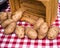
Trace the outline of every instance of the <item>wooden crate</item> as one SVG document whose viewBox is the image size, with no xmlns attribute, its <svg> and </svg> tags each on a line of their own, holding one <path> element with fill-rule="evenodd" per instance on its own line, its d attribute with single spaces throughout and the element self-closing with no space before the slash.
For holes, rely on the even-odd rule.
<svg viewBox="0 0 60 48">
<path fill-rule="evenodd" d="M 31 11 L 32 10 L 32 12 L 36 13 L 40 15 L 41 14 L 41 15 L 44 15 L 46 22 L 48 23 L 49 26 L 52 24 L 53 21 L 55 21 L 56 17 L 57 17 L 57 7 L 58 7 L 58 0 L 9 0 L 10 6 L 11 7 L 11 12 L 15 12 L 17 10 L 22 7 L 24 8 L 25 6 L 28 6 L 26 8 L 28 8 Z M 35 5 L 32 5 L 35 4 Z M 35 9 L 35 10 L 34 10 Z M 33 10 L 34 10 L 34 11 Z"/>
</svg>

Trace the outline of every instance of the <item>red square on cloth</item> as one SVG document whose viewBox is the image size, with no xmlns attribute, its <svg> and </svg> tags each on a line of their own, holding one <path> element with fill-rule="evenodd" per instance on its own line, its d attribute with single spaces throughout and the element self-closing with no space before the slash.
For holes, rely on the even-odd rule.
<svg viewBox="0 0 60 48">
<path fill-rule="evenodd" d="M 0 24 L 0 48 L 60 48 L 60 33 L 57 38 L 53 40 L 49 40 L 46 38 L 45 38 L 42 40 L 37 40 L 39 39 L 33 40 L 30 39 L 26 37 L 28 36 L 23 37 L 25 38 L 20 39 L 17 37 L 15 33 L 14 33 L 10 35 L 6 35 L 4 34 L 4 30 L 1 26 Z M 58 26 L 60 29 L 60 3 L 58 3 L 58 8 L 57 19 L 56 20 L 52 25 Z M 16 23 L 19 25 L 21 25 L 25 27 L 29 26 L 33 26 L 32 25 L 26 22 L 25 22 L 20 21 Z M 4 11 L 8 12 L 6 11 L 10 11 L 10 7 L 9 7 L 5 10 Z"/>
</svg>

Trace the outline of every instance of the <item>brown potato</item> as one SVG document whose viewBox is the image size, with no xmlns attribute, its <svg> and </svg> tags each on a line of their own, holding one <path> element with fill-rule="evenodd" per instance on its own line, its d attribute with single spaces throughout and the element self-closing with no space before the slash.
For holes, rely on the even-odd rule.
<svg viewBox="0 0 60 48">
<path fill-rule="evenodd" d="M 17 26 L 15 31 L 16 35 L 20 38 L 23 38 L 24 36 L 24 27 L 20 26 Z"/>
<path fill-rule="evenodd" d="M 1 23 L 7 19 L 7 13 L 5 12 L 0 12 L 0 23 Z"/>
<path fill-rule="evenodd" d="M 9 25 L 9 24 L 13 22 L 13 20 L 12 19 L 8 19 L 6 20 L 1 24 L 3 28 L 4 28 Z"/>
<path fill-rule="evenodd" d="M 34 29 L 38 29 L 44 21 L 44 19 L 43 18 L 39 18 L 34 25 Z"/>
<path fill-rule="evenodd" d="M 16 22 L 13 22 L 7 26 L 4 30 L 5 32 L 3 33 L 8 34 L 9 34 L 13 33 L 16 27 Z"/>
<path fill-rule="evenodd" d="M 26 21 L 30 23 L 31 24 L 35 24 L 36 21 L 28 17 L 24 17 L 20 19 L 23 21 Z"/>
<path fill-rule="evenodd" d="M 55 39 L 57 37 L 59 30 L 59 28 L 55 26 L 52 26 L 49 30 L 47 35 L 48 39 Z"/>
<path fill-rule="evenodd" d="M 60 34 L 60 29 L 59 32 Z"/>
<path fill-rule="evenodd" d="M 25 35 L 27 35 L 27 32 L 30 31 L 28 30 L 32 28 L 30 27 L 26 27 L 25 30 Z"/>
<path fill-rule="evenodd" d="M 47 23 L 45 21 L 40 27 L 38 30 L 38 39 L 42 39 L 47 35 L 48 27 Z"/>
<path fill-rule="evenodd" d="M 21 10 L 16 11 L 14 15 L 12 17 L 13 20 L 16 21 L 20 20 L 24 11 L 26 10 L 23 9 L 19 9 Z"/>
<path fill-rule="evenodd" d="M 11 19 L 12 17 L 12 12 L 8 12 L 7 11 L 8 19 Z"/>
<path fill-rule="evenodd" d="M 38 34 L 38 39 L 40 39 L 40 40 L 44 38 L 46 35 L 42 35 Z"/>
<path fill-rule="evenodd" d="M 37 32 L 33 29 L 29 27 L 27 29 L 26 27 L 26 32 L 25 32 L 27 36 L 31 39 L 36 39 L 37 37 Z"/>
</svg>

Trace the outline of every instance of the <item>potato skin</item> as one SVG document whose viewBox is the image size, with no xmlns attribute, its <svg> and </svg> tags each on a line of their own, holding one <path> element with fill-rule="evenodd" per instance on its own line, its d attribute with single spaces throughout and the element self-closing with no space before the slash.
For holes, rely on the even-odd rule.
<svg viewBox="0 0 60 48">
<path fill-rule="evenodd" d="M 11 19 L 13 14 L 11 13 L 13 12 L 8 12 L 7 11 L 8 19 Z"/>
<path fill-rule="evenodd" d="M 45 21 L 40 27 L 38 30 L 38 39 L 42 39 L 47 35 L 48 27 L 47 23 Z"/>
<path fill-rule="evenodd" d="M 23 21 L 29 22 L 29 23 L 34 25 L 36 21 L 28 17 L 24 17 L 20 19 Z"/>
<path fill-rule="evenodd" d="M 39 18 L 34 25 L 34 29 L 36 29 L 37 30 L 41 25 L 44 21 L 44 19 L 43 18 Z"/>
<path fill-rule="evenodd" d="M 29 27 L 27 28 L 26 29 L 26 35 L 31 39 L 36 39 L 37 37 L 37 32 L 33 29 Z"/>
<path fill-rule="evenodd" d="M 59 32 L 60 34 L 60 29 Z"/>
<path fill-rule="evenodd" d="M 26 27 L 25 30 L 25 35 L 27 35 L 27 32 L 30 31 L 28 30 L 32 28 L 30 27 Z"/>
<path fill-rule="evenodd" d="M 16 26 L 16 22 L 13 22 L 7 26 L 4 30 L 5 32 L 3 33 L 7 34 L 10 34 L 14 32 Z"/>
<path fill-rule="evenodd" d="M 52 26 L 49 30 L 47 35 L 48 39 L 55 39 L 57 37 L 59 30 L 59 28 L 55 26 Z"/>
<path fill-rule="evenodd" d="M 1 24 L 3 28 L 4 28 L 9 25 L 9 24 L 13 22 L 13 20 L 12 19 L 8 19 L 6 20 Z"/>
<path fill-rule="evenodd" d="M 38 34 L 38 39 L 40 39 L 40 40 L 44 38 L 46 35 L 42 35 Z"/>
<path fill-rule="evenodd" d="M 0 23 L 1 23 L 7 19 L 7 13 L 5 12 L 0 12 Z"/>
<path fill-rule="evenodd" d="M 20 20 L 24 11 L 26 10 L 22 9 L 19 9 L 21 10 L 16 11 L 12 17 L 13 20 L 16 21 Z"/>
<path fill-rule="evenodd" d="M 15 31 L 16 35 L 20 38 L 23 38 L 24 36 L 24 27 L 20 26 L 17 26 Z"/>
</svg>

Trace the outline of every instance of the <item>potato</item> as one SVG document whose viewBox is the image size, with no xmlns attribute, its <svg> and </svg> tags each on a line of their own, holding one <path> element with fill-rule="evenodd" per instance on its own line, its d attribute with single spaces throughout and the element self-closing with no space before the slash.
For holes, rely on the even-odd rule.
<svg viewBox="0 0 60 48">
<path fill-rule="evenodd" d="M 42 39 L 47 35 L 48 27 L 47 23 L 45 21 L 40 27 L 38 30 L 38 39 Z"/>
<path fill-rule="evenodd" d="M 60 34 L 60 29 L 59 32 Z"/>
<path fill-rule="evenodd" d="M 59 28 L 55 26 L 54 26 L 50 27 L 50 28 L 47 35 L 48 39 L 55 39 L 57 37 L 59 30 Z"/>
<path fill-rule="evenodd" d="M 13 20 L 16 21 L 20 20 L 24 11 L 26 10 L 23 9 L 19 9 L 21 10 L 16 11 L 14 15 L 12 17 Z"/>
<path fill-rule="evenodd" d="M 5 35 L 6 34 L 10 34 L 13 33 L 16 27 L 16 22 L 13 22 L 7 26 L 4 30 Z"/>
<path fill-rule="evenodd" d="M 38 39 L 41 39 L 39 40 L 43 39 L 46 35 L 45 34 L 43 35 L 38 34 Z"/>
<path fill-rule="evenodd" d="M 44 19 L 43 18 L 39 18 L 34 25 L 34 29 L 36 29 L 37 30 L 44 21 Z"/>
<path fill-rule="evenodd" d="M 11 19 L 12 17 L 12 12 L 8 12 L 7 11 L 8 19 Z"/>
<path fill-rule="evenodd" d="M 30 27 L 26 27 L 25 30 L 25 35 L 27 35 L 27 32 L 30 31 L 28 30 L 32 28 Z"/>
<path fill-rule="evenodd" d="M 23 21 L 29 22 L 29 23 L 34 25 L 36 21 L 28 17 L 24 17 L 20 19 Z"/>
<path fill-rule="evenodd" d="M 17 26 L 15 31 L 16 35 L 20 38 L 23 38 L 24 36 L 24 27 L 20 26 Z"/>
<path fill-rule="evenodd" d="M 5 12 L 0 12 L 0 23 L 1 23 L 7 19 L 7 13 Z"/>
<path fill-rule="evenodd" d="M 12 19 L 8 19 L 6 20 L 1 24 L 3 28 L 4 28 L 9 25 L 9 24 L 13 22 L 13 20 Z"/>
<path fill-rule="evenodd" d="M 31 39 L 36 39 L 37 37 L 37 32 L 33 29 L 29 27 L 27 28 L 26 29 L 26 35 Z"/>
</svg>

